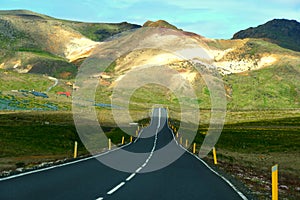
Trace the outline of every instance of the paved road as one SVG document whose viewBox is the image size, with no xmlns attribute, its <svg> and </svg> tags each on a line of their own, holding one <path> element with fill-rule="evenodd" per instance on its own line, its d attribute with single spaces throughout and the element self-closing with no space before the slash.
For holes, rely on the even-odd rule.
<svg viewBox="0 0 300 200">
<path fill-rule="evenodd" d="M 141 131 L 137 140 L 129 145 L 119 149 L 100 156 L 103 160 L 108 162 L 117 158 L 120 166 L 125 166 L 133 172 L 124 172 L 113 169 L 103 164 L 94 158 L 58 167 L 5 180 L 0 180 L 0 199 L 6 200 L 13 199 L 52 199 L 73 199 L 88 200 L 115 199 L 120 200 L 124 199 L 135 200 L 149 199 L 174 200 L 222 199 L 223 200 L 228 199 L 232 200 L 237 199 L 242 199 L 242 195 L 235 190 L 223 179 L 210 170 L 202 161 L 186 151 L 177 144 L 170 129 L 167 127 L 167 113 L 165 109 L 157 108 L 153 110 L 151 125 Z M 180 158 L 166 167 L 159 170 L 152 171 L 168 160 L 168 157 L 159 153 L 167 143 L 170 147 L 168 151 L 184 154 Z M 123 150 L 136 153 L 145 153 L 134 161 L 126 158 L 123 162 L 119 152 Z"/>
</svg>

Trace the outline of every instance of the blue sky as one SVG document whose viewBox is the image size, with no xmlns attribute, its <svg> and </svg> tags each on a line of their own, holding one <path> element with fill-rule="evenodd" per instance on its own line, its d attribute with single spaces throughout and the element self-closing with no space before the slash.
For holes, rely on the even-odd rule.
<svg viewBox="0 0 300 200">
<path fill-rule="evenodd" d="M 163 19 L 184 30 L 193 32 L 211 38 L 218 38 L 229 39 L 237 31 L 262 24 L 272 19 L 277 18 L 294 19 L 300 22 L 300 0 L 241 0 L 209 0 L 207 1 L 195 0 L 105 0 L 0 0 L 0 10 L 17 9 L 26 9 L 41 13 L 55 17 L 74 20 L 94 22 L 120 22 L 125 21 L 142 25 L 145 21 Z"/>
</svg>

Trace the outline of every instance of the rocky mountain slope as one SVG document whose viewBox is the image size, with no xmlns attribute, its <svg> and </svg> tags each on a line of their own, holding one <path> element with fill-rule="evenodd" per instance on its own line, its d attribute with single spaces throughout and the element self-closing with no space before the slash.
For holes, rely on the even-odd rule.
<svg viewBox="0 0 300 200">
<path fill-rule="evenodd" d="M 252 27 L 245 30 L 240 31 L 234 34 L 233 39 L 256 38 L 260 38 L 274 43 L 284 48 L 287 48 L 296 51 L 300 51 L 300 23 L 295 20 L 279 19 L 274 19 L 262 25 L 260 25 L 254 28 Z"/>
</svg>

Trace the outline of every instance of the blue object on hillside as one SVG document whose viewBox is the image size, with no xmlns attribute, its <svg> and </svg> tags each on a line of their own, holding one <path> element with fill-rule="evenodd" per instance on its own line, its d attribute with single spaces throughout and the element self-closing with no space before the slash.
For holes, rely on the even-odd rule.
<svg viewBox="0 0 300 200">
<path fill-rule="evenodd" d="M 44 106 L 50 108 L 52 110 L 56 110 L 57 112 L 58 108 L 59 107 L 52 105 L 48 104 L 44 104 Z"/>
<path fill-rule="evenodd" d="M 94 106 L 106 108 L 116 108 L 120 109 L 121 107 L 115 105 L 109 104 L 99 103 L 95 103 Z"/>
<path fill-rule="evenodd" d="M 94 106 L 103 107 L 112 107 L 112 105 L 110 104 L 96 103 L 95 102 Z"/>
<path fill-rule="evenodd" d="M 47 94 L 39 92 L 34 91 L 31 93 L 35 96 L 37 96 L 45 98 L 49 98 L 49 96 Z"/>
</svg>

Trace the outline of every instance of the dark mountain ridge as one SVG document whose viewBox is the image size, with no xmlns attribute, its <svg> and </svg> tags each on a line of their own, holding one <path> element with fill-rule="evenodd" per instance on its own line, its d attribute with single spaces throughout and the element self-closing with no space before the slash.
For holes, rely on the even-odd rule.
<svg viewBox="0 0 300 200">
<path fill-rule="evenodd" d="M 260 38 L 269 41 L 278 45 L 284 48 L 287 48 L 296 51 L 300 51 L 300 23 L 295 20 L 279 19 L 274 19 L 266 23 L 258 26 L 254 28 L 252 27 L 245 30 L 242 30 L 234 34 L 233 39 L 256 38 Z"/>
</svg>

